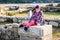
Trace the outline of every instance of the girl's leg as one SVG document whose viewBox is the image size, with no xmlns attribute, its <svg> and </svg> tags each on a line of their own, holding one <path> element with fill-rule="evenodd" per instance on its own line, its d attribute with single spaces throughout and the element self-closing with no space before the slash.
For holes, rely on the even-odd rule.
<svg viewBox="0 0 60 40">
<path fill-rule="evenodd" d="M 30 26 L 32 26 L 37 25 L 35 21 L 33 20 L 30 22 L 25 24 L 21 24 L 24 26 L 24 30 L 27 31 Z"/>
<path fill-rule="evenodd" d="M 36 25 L 36 23 L 33 19 L 30 23 L 24 24 L 23 25 L 23 26 L 28 27 Z"/>
</svg>

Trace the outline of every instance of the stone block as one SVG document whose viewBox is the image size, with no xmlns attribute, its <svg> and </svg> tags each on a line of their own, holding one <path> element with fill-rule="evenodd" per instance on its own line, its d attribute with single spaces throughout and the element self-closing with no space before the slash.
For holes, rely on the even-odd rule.
<svg viewBox="0 0 60 40">
<path fill-rule="evenodd" d="M 52 40 L 52 34 L 47 35 L 42 37 L 32 37 L 21 35 L 20 36 L 20 40 Z"/>
<path fill-rule="evenodd" d="M 58 23 L 56 22 L 51 22 L 53 21 L 49 22 L 49 24 L 54 26 L 58 26 Z"/>
<path fill-rule="evenodd" d="M 40 36 L 44 36 L 52 33 L 52 26 L 50 25 L 45 25 L 41 26 L 32 26 L 29 28 L 31 32 L 35 34 Z"/>
<path fill-rule="evenodd" d="M 13 22 L 17 22 L 19 20 L 17 18 L 13 18 Z"/>
<path fill-rule="evenodd" d="M 6 21 L 2 18 L 1 17 L 0 22 L 3 22 Z"/>
<path fill-rule="evenodd" d="M 50 34 L 52 34 L 52 26 L 50 25 L 45 25 L 41 26 L 31 26 L 26 33 L 23 28 L 18 29 L 18 34 L 23 35 L 29 36 L 40 37 Z"/>
</svg>

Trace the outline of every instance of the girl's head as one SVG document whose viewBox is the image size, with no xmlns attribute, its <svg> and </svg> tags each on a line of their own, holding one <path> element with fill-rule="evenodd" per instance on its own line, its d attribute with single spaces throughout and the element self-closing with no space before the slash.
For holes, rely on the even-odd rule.
<svg viewBox="0 0 60 40">
<path fill-rule="evenodd" d="M 38 4 L 35 8 L 35 12 L 39 12 L 40 10 L 40 8 Z"/>
</svg>

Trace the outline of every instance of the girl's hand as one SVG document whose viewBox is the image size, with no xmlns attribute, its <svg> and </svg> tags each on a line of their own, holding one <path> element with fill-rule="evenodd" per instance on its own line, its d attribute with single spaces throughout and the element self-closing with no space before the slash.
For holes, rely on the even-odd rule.
<svg viewBox="0 0 60 40">
<path fill-rule="evenodd" d="M 40 26 L 40 23 L 37 23 L 38 26 Z"/>
</svg>

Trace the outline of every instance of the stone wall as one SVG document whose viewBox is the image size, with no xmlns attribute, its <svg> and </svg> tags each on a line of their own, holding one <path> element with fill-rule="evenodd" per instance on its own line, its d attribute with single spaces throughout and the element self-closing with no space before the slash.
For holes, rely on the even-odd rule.
<svg viewBox="0 0 60 40">
<path fill-rule="evenodd" d="M 5 17 L 0 17 L 0 22 L 7 22 L 18 23 L 26 23 L 30 20 L 29 19 L 28 17 L 17 17 L 11 16 L 7 16 Z M 60 19 L 53 19 L 55 18 L 51 19 L 52 18 L 48 19 L 44 19 L 45 23 L 46 24 L 56 26 L 60 26 Z"/>
</svg>

